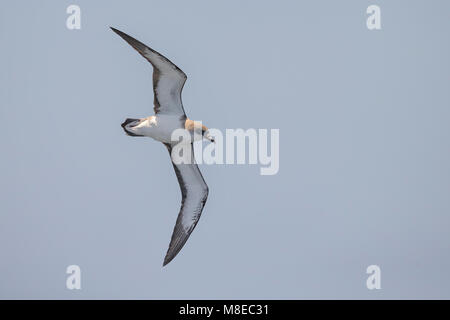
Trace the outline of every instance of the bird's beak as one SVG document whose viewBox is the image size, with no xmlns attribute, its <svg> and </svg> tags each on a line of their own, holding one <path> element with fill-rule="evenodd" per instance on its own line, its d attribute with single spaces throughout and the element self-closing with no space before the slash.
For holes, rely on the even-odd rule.
<svg viewBox="0 0 450 320">
<path fill-rule="evenodd" d="M 204 136 L 206 139 L 213 143 L 215 143 L 215 139 L 208 133 L 210 132 L 206 132 Z"/>
</svg>

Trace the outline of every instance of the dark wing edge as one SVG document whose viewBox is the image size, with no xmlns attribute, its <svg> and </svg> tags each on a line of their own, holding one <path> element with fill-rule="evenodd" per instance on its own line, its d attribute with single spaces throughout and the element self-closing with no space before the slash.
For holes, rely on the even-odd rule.
<svg viewBox="0 0 450 320">
<path fill-rule="evenodd" d="M 209 190 L 207 185 L 195 161 L 193 148 L 191 144 L 192 158 L 193 160 L 192 164 L 185 164 L 177 165 L 172 162 L 180 186 L 182 197 L 181 206 L 172 235 L 168 250 L 164 259 L 163 267 L 173 260 L 183 247 L 198 223 L 208 196 Z M 190 187 L 183 176 L 183 172 L 189 168 L 191 174 L 195 174 L 197 178 L 200 182 L 198 191 L 196 188 L 190 190 Z M 168 150 L 171 157 L 172 147 L 169 143 L 164 143 Z M 188 228 L 183 226 L 183 222 L 187 217 L 189 222 Z"/>
<path fill-rule="evenodd" d="M 164 100 L 168 97 L 157 97 L 162 95 L 158 91 L 159 84 L 161 80 L 169 79 L 174 82 L 173 84 L 176 88 L 170 88 L 169 91 L 173 90 L 178 91 L 177 104 L 179 104 L 180 111 L 185 115 L 185 112 L 181 100 L 181 93 L 185 83 L 187 76 L 184 72 L 168 59 L 164 56 L 141 42 L 121 31 L 112 27 L 109 28 L 126 41 L 130 45 L 149 62 L 151 63 L 154 69 L 153 76 L 154 106 L 155 114 L 160 112 L 161 107 L 160 98 Z M 172 94 L 172 92 L 164 92 L 164 94 Z M 166 82 L 162 85 L 165 86 Z"/>
</svg>

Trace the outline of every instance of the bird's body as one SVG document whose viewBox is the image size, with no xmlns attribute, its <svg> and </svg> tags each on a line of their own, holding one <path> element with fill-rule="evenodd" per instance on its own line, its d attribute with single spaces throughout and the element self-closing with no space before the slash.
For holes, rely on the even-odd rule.
<svg viewBox="0 0 450 320">
<path fill-rule="evenodd" d="M 209 140 L 213 140 L 209 135 L 205 126 L 202 126 L 200 122 L 193 121 L 189 119 L 181 117 L 177 115 L 154 115 L 156 116 L 151 116 L 141 119 L 126 119 L 122 126 L 127 134 L 134 136 L 143 136 L 152 138 L 157 141 L 164 143 L 173 143 L 171 138 L 174 131 L 178 129 L 183 129 L 188 131 L 191 135 L 191 141 L 197 140 L 204 136 Z M 198 128 L 198 134 L 194 136 L 194 131 Z"/>
<path fill-rule="evenodd" d="M 176 129 L 185 129 L 194 137 L 200 136 L 214 142 L 206 127 L 197 122 L 188 119 L 185 113 L 181 99 L 181 92 L 187 77 L 179 68 L 162 55 L 140 42 L 117 29 L 110 28 L 127 42 L 152 64 L 153 68 L 154 109 L 155 115 L 140 119 L 127 119 L 122 123 L 122 127 L 127 134 L 131 136 L 151 137 L 155 140 L 163 143 L 171 155 L 173 147 L 179 142 L 172 140 L 172 135 Z M 182 197 L 181 208 L 174 229 L 169 247 L 163 265 L 169 263 L 178 253 L 184 245 L 197 224 L 208 196 L 209 190 L 195 161 L 192 144 L 190 144 L 189 161 L 178 164 L 172 163 L 180 186 Z M 194 132 L 200 134 L 195 136 Z"/>
</svg>

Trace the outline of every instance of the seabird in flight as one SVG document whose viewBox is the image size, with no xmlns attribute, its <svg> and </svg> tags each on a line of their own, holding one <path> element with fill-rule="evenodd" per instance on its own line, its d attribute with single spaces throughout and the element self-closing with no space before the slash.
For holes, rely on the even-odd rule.
<svg viewBox="0 0 450 320">
<path fill-rule="evenodd" d="M 155 115 L 140 119 L 126 119 L 121 126 L 129 136 L 147 136 L 163 143 L 171 155 L 172 149 L 177 142 L 171 141 L 172 132 L 177 129 L 187 129 L 192 135 L 195 130 L 201 130 L 200 137 L 215 142 L 208 132 L 208 128 L 187 118 L 182 104 L 181 93 L 187 77 L 185 73 L 165 57 L 159 53 L 128 35 L 114 28 L 110 28 L 121 37 L 151 63 L 153 70 L 154 109 Z M 179 253 L 197 224 L 208 196 L 208 187 L 195 161 L 193 149 L 191 142 L 191 162 L 176 164 L 172 162 L 181 190 L 182 198 L 180 211 L 178 215 L 171 239 L 164 261 L 163 266 L 167 264 Z"/>
</svg>

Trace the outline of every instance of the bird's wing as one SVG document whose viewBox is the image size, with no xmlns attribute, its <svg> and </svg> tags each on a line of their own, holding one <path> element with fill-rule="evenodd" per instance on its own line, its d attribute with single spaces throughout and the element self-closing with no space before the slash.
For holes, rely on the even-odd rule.
<svg viewBox="0 0 450 320">
<path fill-rule="evenodd" d="M 197 224 L 199 220 L 204 206 L 208 196 L 208 187 L 195 161 L 193 148 L 191 143 L 191 160 L 190 164 L 176 164 L 172 162 L 181 190 L 182 198 L 180 211 L 178 215 L 168 250 L 165 257 L 163 265 L 164 266 L 170 262 L 178 253 L 184 245 Z M 168 150 L 171 156 L 172 151 L 172 147 L 170 144 L 164 143 Z"/>
<path fill-rule="evenodd" d="M 120 36 L 153 65 L 153 80 L 154 102 L 154 108 L 155 114 L 164 114 L 179 115 L 184 118 L 186 115 L 182 104 L 181 93 L 185 82 L 187 78 L 186 74 L 174 64 L 162 55 L 134 38 L 116 29 L 111 27 L 112 30 Z"/>
</svg>

